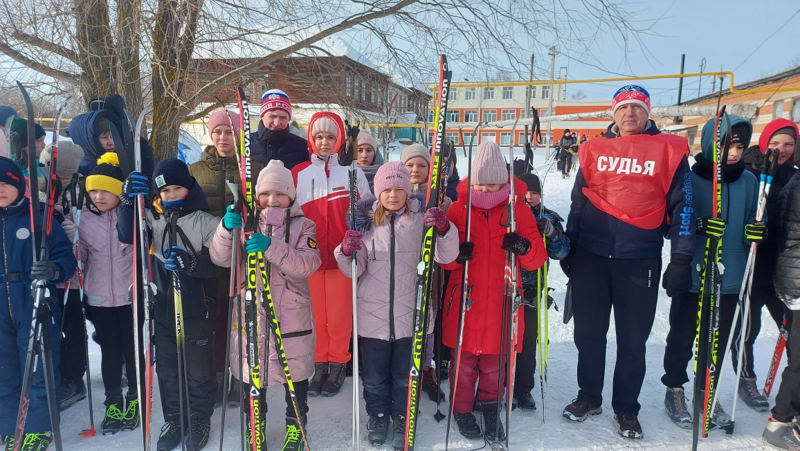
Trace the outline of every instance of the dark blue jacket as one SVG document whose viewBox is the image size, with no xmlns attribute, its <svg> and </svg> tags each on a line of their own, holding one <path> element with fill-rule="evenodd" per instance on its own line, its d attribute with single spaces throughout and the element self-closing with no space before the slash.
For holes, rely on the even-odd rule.
<svg viewBox="0 0 800 451">
<path fill-rule="evenodd" d="M 537 220 L 543 217 L 549 220 L 556 229 L 557 233 L 556 237 L 552 240 L 548 240 L 546 246 L 548 255 L 548 259 L 560 260 L 566 257 L 570 251 L 570 244 L 569 239 L 564 233 L 562 225 L 563 219 L 556 213 L 544 207 L 540 204 L 531 208 L 534 216 Z M 521 269 L 523 287 L 527 287 L 536 286 L 536 277 L 537 271 L 529 271 Z M 545 264 L 549 266 L 549 261 Z"/>
<path fill-rule="evenodd" d="M 308 144 L 306 140 L 298 136 L 291 133 L 288 128 L 280 131 L 271 131 L 264 126 L 263 122 L 259 122 L 258 130 L 251 134 L 251 151 L 254 158 L 265 167 L 271 159 L 277 159 L 283 162 L 285 167 L 290 170 L 295 166 L 299 164 L 310 160 Z"/>
<path fill-rule="evenodd" d="M 651 230 L 643 229 L 627 223 L 596 208 L 583 193 L 583 188 L 588 186 L 580 168 L 578 172 L 571 196 L 572 202 L 568 219 L 566 233 L 573 247 L 578 244 L 593 253 L 604 257 L 626 259 L 660 258 L 664 237 L 671 239 L 671 252 L 693 257 L 695 252 L 695 216 L 692 203 L 692 178 L 688 161 L 685 157 L 676 170 L 666 197 L 666 212 L 661 226 Z M 643 134 L 654 135 L 661 133 L 651 119 Z M 618 137 L 613 122 L 603 135 L 612 139 Z M 682 222 L 688 222 L 688 233 L 681 229 Z M 684 219 L 681 215 L 685 212 L 690 216 Z"/>
</svg>

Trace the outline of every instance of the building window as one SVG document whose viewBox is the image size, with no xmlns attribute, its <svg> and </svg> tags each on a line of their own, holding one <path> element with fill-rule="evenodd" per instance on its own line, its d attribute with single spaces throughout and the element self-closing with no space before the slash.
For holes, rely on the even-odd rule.
<svg viewBox="0 0 800 451">
<path fill-rule="evenodd" d="M 792 105 L 791 114 L 791 120 L 794 122 L 800 122 L 800 98 L 795 98 L 793 101 Z"/>
<path fill-rule="evenodd" d="M 460 111 L 458 110 L 449 110 L 448 113 L 447 121 L 452 123 L 456 123 L 459 122 Z"/>
<path fill-rule="evenodd" d="M 459 143 L 459 136 L 458 132 L 446 132 L 445 134 L 445 138 L 447 143 L 451 143 L 451 142 L 456 145 L 460 144 Z"/>
<path fill-rule="evenodd" d="M 465 95 L 464 99 L 467 100 L 474 100 L 475 98 L 475 88 L 465 88 Z"/>
<path fill-rule="evenodd" d="M 485 100 L 490 100 L 494 99 L 494 87 L 485 87 L 483 91 L 484 91 L 483 98 Z"/>
<path fill-rule="evenodd" d="M 449 97 L 449 101 L 453 101 L 457 100 L 457 89 L 455 88 L 450 88 L 449 93 L 448 91 L 449 94 L 448 99 Z"/>
<path fill-rule="evenodd" d="M 464 133 L 463 138 L 464 136 L 464 145 L 472 145 L 477 144 L 477 134 L 475 133 Z"/>
<path fill-rule="evenodd" d="M 504 146 L 508 146 L 511 145 L 511 139 L 512 133 L 510 132 L 504 132 L 500 134 L 500 145 Z"/>
<path fill-rule="evenodd" d="M 483 113 L 483 122 L 495 122 L 497 119 L 497 110 L 484 110 Z"/>
<path fill-rule="evenodd" d="M 517 140 L 518 145 L 521 145 L 525 143 L 525 133 L 523 132 L 519 132 L 518 137 L 518 142 Z"/>
<path fill-rule="evenodd" d="M 503 109 L 501 113 L 501 120 L 511 120 L 516 119 L 516 110 L 512 109 Z"/>
<path fill-rule="evenodd" d="M 434 135 L 433 131 L 429 131 L 428 136 L 428 145 L 430 145 L 432 143 L 433 139 L 433 135 Z"/>
<path fill-rule="evenodd" d="M 784 107 L 784 101 L 781 100 L 774 103 L 773 110 L 773 119 L 775 119 L 783 117 Z"/>
<path fill-rule="evenodd" d="M 366 97 L 367 89 L 365 81 L 362 78 L 360 82 L 361 86 L 361 100 L 362 102 L 366 102 Z"/>
<path fill-rule="evenodd" d="M 464 115 L 464 121 L 467 122 L 478 122 L 478 111 L 476 110 L 465 110 Z"/>
<path fill-rule="evenodd" d="M 543 86 L 542 89 L 542 99 L 549 99 L 549 94 L 550 96 L 549 90 L 550 92 L 550 87 L 548 86 Z"/>
<path fill-rule="evenodd" d="M 503 98 L 504 100 L 508 100 L 513 98 L 513 87 L 503 87 Z"/>
<path fill-rule="evenodd" d="M 433 123 L 433 111 L 429 111 L 428 118 L 428 123 Z"/>
<path fill-rule="evenodd" d="M 352 96 L 352 74 L 348 73 L 346 77 L 346 94 L 348 97 Z"/>
<path fill-rule="evenodd" d="M 377 92 L 375 87 L 373 85 L 371 88 L 371 93 L 370 102 L 374 104 L 377 104 L 378 102 Z"/>
<path fill-rule="evenodd" d="M 492 132 L 488 133 L 481 133 L 481 142 L 496 142 L 496 133 Z"/>
<path fill-rule="evenodd" d="M 530 98 L 532 99 L 536 98 L 536 86 L 527 86 L 526 89 L 526 98 L 528 95 L 528 91 L 530 91 Z"/>
</svg>

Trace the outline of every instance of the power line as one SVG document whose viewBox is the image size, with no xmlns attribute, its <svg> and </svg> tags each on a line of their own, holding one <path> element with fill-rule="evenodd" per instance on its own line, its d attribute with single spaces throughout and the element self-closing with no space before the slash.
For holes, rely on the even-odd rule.
<svg viewBox="0 0 800 451">
<path fill-rule="evenodd" d="M 619 73 L 607 70 L 601 67 L 594 64 L 572 58 L 570 55 L 559 51 L 557 51 L 558 54 L 566 56 L 569 60 L 592 67 L 593 67 L 609 74 L 625 77 L 634 77 L 634 75 Z"/>
<path fill-rule="evenodd" d="M 744 59 L 744 61 L 731 71 L 734 72 L 739 68 L 753 55 L 757 52 L 759 48 L 763 45 L 783 28 L 796 16 L 800 13 L 800 9 L 798 9 L 790 18 L 779 27 L 763 41 Z"/>
</svg>

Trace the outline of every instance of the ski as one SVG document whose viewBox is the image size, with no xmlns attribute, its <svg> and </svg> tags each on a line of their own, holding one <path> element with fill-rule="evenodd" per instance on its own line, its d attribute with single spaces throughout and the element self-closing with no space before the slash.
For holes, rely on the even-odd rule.
<svg viewBox="0 0 800 451">
<path fill-rule="evenodd" d="M 51 319 L 48 314 L 50 310 L 50 293 L 45 280 L 35 280 L 32 285 L 33 301 L 31 320 L 31 332 L 29 339 L 16 424 L 13 451 L 19 451 L 23 445 L 24 433 L 37 359 L 41 358 L 46 389 L 49 414 L 56 450 L 61 451 L 63 447 L 60 430 L 59 417 L 59 409 L 54 378 L 49 326 Z M 52 226 L 53 214 L 47 215 L 43 225 L 39 206 L 35 137 L 35 116 L 32 101 L 27 91 L 21 83 L 16 81 L 23 96 L 27 111 L 27 124 L 28 146 L 27 165 L 29 174 L 28 183 L 31 222 L 33 262 L 49 259 L 49 238 Z M 57 162 L 57 144 L 52 149 L 49 181 L 57 178 L 56 170 Z M 53 213 L 49 205 L 54 205 L 54 199 L 47 198 L 48 212 Z M 55 184 L 48 183 L 47 195 L 50 196 L 50 188 L 55 189 Z M 58 140 L 57 134 L 53 139 Z"/>
<path fill-rule="evenodd" d="M 788 331 L 786 328 L 786 321 L 784 320 L 779 332 L 779 337 L 775 347 L 766 379 L 765 378 L 764 396 L 768 398 L 770 395 L 774 383 L 777 370 L 779 368 L 782 355 L 786 347 L 788 335 Z M 741 356 L 738 364 L 741 366 Z"/>
<path fill-rule="evenodd" d="M 406 417 L 406 430 L 405 451 L 413 451 L 416 441 L 416 430 L 419 398 L 421 390 L 420 385 L 423 359 L 425 355 L 426 326 L 430 301 L 434 251 L 437 234 L 434 227 L 424 227 L 420 262 L 417 266 L 416 299 L 413 317 L 413 332 L 411 366 L 409 373 L 408 394 Z M 446 145 L 446 117 L 450 83 L 452 74 L 448 67 L 446 56 L 440 55 L 440 75 L 438 89 L 438 105 L 434 114 L 435 130 L 431 158 L 426 205 L 426 210 L 439 205 L 439 196 L 442 155 L 443 150 Z"/>
</svg>

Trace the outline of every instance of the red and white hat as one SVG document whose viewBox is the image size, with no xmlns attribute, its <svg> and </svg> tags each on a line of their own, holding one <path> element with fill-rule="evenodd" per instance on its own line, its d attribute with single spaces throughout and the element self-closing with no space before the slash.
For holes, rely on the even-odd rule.
<svg viewBox="0 0 800 451">
<path fill-rule="evenodd" d="M 636 85 L 626 85 L 619 89 L 614 95 L 612 102 L 612 113 L 616 111 L 616 109 L 625 104 L 636 103 L 642 106 L 649 114 L 651 109 L 650 96 L 648 92 L 643 87 Z"/>
<path fill-rule="evenodd" d="M 288 113 L 290 120 L 292 115 L 292 108 L 289 97 L 286 93 L 279 89 L 271 89 L 262 94 L 262 102 L 260 110 L 260 118 L 268 111 L 274 109 L 280 109 Z"/>
</svg>

